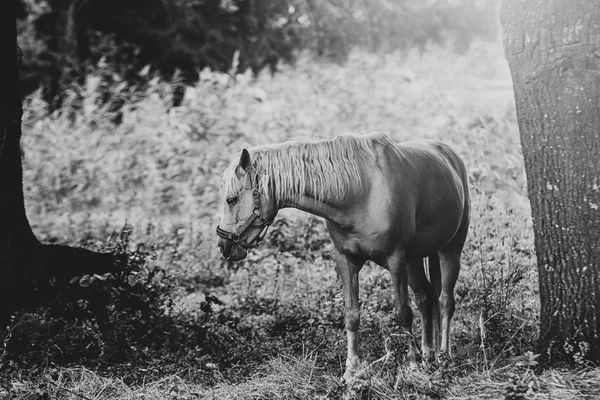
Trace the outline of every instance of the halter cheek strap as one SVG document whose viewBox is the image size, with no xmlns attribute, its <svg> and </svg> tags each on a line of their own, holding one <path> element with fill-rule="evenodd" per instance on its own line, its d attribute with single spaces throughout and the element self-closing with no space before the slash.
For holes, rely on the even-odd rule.
<svg viewBox="0 0 600 400">
<path fill-rule="evenodd" d="M 245 222 L 236 232 L 234 231 L 231 232 L 224 230 L 217 226 L 216 232 L 219 237 L 229 240 L 235 243 L 240 243 L 241 236 L 251 227 L 256 227 L 261 228 L 260 232 L 249 240 L 244 243 L 245 247 L 251 247 L 258 246 L 264 238 L 269 227 L 272 222 L 262 217 L 262 214 L 260 206 L 260 193 L 257 188 L 253 188 L 252 193 L 254 206 L 251 215 L 247 218 Z M 255 220 L 259 220 L 258 224 L 253 223 Z"/>
</svg>

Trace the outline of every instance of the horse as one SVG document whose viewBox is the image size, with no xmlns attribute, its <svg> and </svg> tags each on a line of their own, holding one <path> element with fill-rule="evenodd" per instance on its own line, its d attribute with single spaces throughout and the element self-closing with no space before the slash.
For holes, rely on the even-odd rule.
<svg viewBox="0 0 600 400">
<path fill-rule="evenodd" d="M 223 219 L 217 227 L 218 245 L 223 257 L 235 261 L 246 258 L 248 248 L 255 247 L 261 242 L 280 209 L 293 207 L 324 218 L 335 249 L 335 260 L 344 294 L 347 347 L 346 369 L 343 378 L 349 381 L 355 374 L 361 361 L 358 354 L 359 304 L 359 272 L 367 260 L 371 261 L 390 271 L 394 295 L 394 313 L 402 333 L 409 338 L 407 358 L 416 367 L 417 353 L 412 335 L 413 314 L 409 302 L 408 285 L 412 290 L 422 323 L 421 357 L 428 362 L 437 355 L 451 357 L 450 323 L 455 309 L 454 289 L 460 270 L 460 259 L 467 235 L 470 217 L 470 206 L 467 171 L 457 152 L 444 142 L 428 139 L 396 143 L 380 131 L 367 134 L 344 134 L 329 139 L 297 138 L 278 143 L 244 149 L 234 157 L 223 173 L 221 187 L 225 200 Z"/>
</svg>

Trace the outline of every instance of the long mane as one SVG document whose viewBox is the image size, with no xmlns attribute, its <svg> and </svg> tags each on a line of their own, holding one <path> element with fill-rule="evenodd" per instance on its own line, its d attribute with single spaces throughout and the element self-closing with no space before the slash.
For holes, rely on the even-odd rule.
<svg viewBox="0 0 600 400">
<path fill-rule="evenodd" d="M 388 137 L 379 131 L 364 135 L 345 134 L 330 139 L 296 138 L 277 144 L 257 146 L 248 149 L 252 160 L 251 171 L 259 175 L 259 189 L 263 197 L 268 199 L 270 182 L 274 190 L 275 201 L 280 205 L 284 202 L 297 200 L 305 194 L 307 188 L 311 188 L 311 194 L 318 200 L 342 198 L 350 189 L 360 190 L 363 186 L 359 164 L 360 160 L 374 160 L 376 156 L 375 145 L 381 145 L 392 149 L 398 153 L 397 145 Z M 237 196 L 243 190 L 246 172 L 238 168 L 240 153 L 238 153 L 224 172 L 220 187 L 226 196 Z"/>
</svg>

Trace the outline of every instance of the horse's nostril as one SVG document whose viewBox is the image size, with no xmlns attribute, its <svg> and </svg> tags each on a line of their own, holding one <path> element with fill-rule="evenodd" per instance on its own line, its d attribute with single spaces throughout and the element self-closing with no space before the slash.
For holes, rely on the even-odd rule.
<svg viewBox="0 0 600 400">
<path fill-rule="evenodd" d="M 224 258 L 228 258 L 230 256 L 232 248 L 232 245 L 229 243 L 223 240 L 219 240 L 218 242 L 218 246 L 221 253 Z"/>
</svg>

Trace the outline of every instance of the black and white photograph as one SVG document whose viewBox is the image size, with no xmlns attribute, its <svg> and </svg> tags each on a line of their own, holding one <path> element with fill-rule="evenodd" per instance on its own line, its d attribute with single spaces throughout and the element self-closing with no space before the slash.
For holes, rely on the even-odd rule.
<svg viewBox="0 0 600 400">
<path fill-rule="evenodd" d="M 3 0 L 0 5 L 0 371 L 0 400 L 355 400 L 530 400 L 600 399 L 600 0 Z"/>
</svg>

